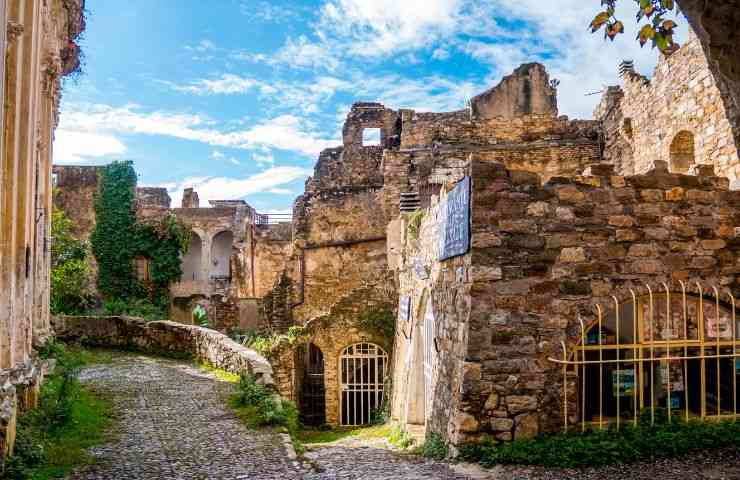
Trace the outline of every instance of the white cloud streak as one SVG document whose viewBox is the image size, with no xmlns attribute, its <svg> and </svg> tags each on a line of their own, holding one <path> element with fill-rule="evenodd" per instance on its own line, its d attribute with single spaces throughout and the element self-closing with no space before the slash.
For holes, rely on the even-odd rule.
<svg viewBox="0 0 740 480">
<path fill-rule="evenodd" d="M 316 156 L 322 149 L 335 145 L 337 140 L 327 140 L 317 133 L 308 131 L 306 121 L 292 115 L 284 115 L 276 117 L 242 130 L 224 131 L 218 129 L 216 122 L 199 115 L 157 111 L 153 112 L 146 112 L 134 105 L 115 107 L 107 105 L 75 104 L 67 106 L 61 117 L 60 128 L 68 131 L 99 135 L 138 134 L 165 136 L 204 143 L 217 147 L 228 147 L 246 149 L 273 148 L 292 151 L 311 157 Z"/>
<path fill-rule="evenodd" d="M 172 199 L 173 206 L 180 206 L 184 188 L 192 187 L 197 191 L 202 204 L 207 205 L 209 200 L 226 200 L 241 199 L 251 194 L 266 192 L 285 194 L 290 194 L 290 190 L 280 187 L 289 183 L 307 178 L 314 172 L 309 169 L 291 166 L 281 166 L 271 168 L 243 179 L 230 177 L 188 177 L 174 184 L 165 184 Z"/>
</svg>

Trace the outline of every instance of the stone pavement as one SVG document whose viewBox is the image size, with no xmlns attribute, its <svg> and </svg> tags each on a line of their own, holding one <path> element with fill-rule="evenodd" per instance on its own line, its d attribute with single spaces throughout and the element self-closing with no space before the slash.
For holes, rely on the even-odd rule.
<svg viewBox="0 0 740 480">
<path fill-rule="evenodd" d="M 273 480 L 491 480 L 630 479 L 660 480 L 707 479 L 719 480 L 740 479 L 740 456 L 737 451 L 703 452 L 684 458 L 597 469 L 555 471 L 532 467 L 497 467 L 485 472 L 473 466 L 451 465 L 402 454 L 383 448 L 380 441 L 348 439 L 331 445 L 309 450 L 301 462 L 290 459 L 280 435 L 268 429 L 256 431 L 247 429 L 225 405 L 225 398 L 235 385 L 218 381 L 213 376 L 188 363 L 128 354 L 115 354 L 113 363 L 86 368 L 81 375 L 81 381 L 113 399 L 119 421 L 109 443 L 93 448 L 94 464 L 84 467 L 71 475 L 71 480 L 224 480 L 228 479 Z"/>
<path fill-rule="evenodd" d="M 264 480 L 332 480 L 337 479 L 398 480 L 434 479 L 463 480 L 471 477 L 456 474 L 444 463 L 425 461 L 379 448 L 345 447 L 326 448 L 310 453 L 306 462 L 290 461 L 279 434 L 268 429 L 257 431 L 247 429 L 225 405 L 224 399 L 233 385 L 215 380 L 213 376 L 187 363 L 141 356 L 116 354 L 112 363 L 88 368 L 81 373 L 81 381 L 112 398 L 119 417 L 118 425 L 109 442 L 91 450 L 96 462 L 73 473 L 71 480 L 166 480 L 237 479 Z"/>
</svg>

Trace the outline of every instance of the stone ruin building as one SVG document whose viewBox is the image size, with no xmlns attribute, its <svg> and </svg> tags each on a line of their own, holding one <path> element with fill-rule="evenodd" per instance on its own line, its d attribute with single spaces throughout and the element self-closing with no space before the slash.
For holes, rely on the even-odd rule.
<svg viewBox="0 0 740 480">
<path fill-rule="evenodd" d="M 268 355 L 280 394 L 297 402 L 305 424 L 367 424 L 388 397 L 391 417 L 416 436 L 436 433 L 453 446 L 489 436 L 500 442 L 636 414 L 645 408 L 666 405 L 700 417 L 728 415 L 737 373 L 734 369 L 737 324 L 731 295 L 738 296 L 740 194 L 729 189 L 737 169 L 737 146 L 732 135 L 733 118 L 717 99 L 723 91 L 694 39 L 660 63 L 651 81 L 624 66 L 624 87 L 609 87 L 593 120 L 571 120 L 557 113 L 556 87 L 541 64 L 524 64 L 493 88 L 473 98 L 465 110 L 441 113 L 389 109 L 378 103 L 354 103 L 343 128 L 343 146 L 322 151 L 303 195 L 295 200 L 291 224 L 272 225 L 242 201 L 217 202 L 200 209 L 196 192 L 186 191 L 181 209 L 171 209 L 165 192 L 137 191 L 138 216 L 145 218 L 173 211 L 194 230 L 193 245 L 183 261 L 183 280 L 172 287 L 173 318 L 189 324 L 193 305 L 206 300 L 218 319 L 216 328 L 253 328 L 265 334 L 280 334 L 301 326 L 296 340 L 280 342 Z M 683 368 L 665 355 L 680 347 L 685 353 Z M 665 350 L 653 357 L 656 336 Z M 676 312 L 685 311 L 683 333 Z M 366 143 L 372 131 L 380 142 Z M 638 357 L 650 349 L 650 361 Z"/>
<path fill-rule="evenodd" d="M 284 267 L 290 244 L 290 222 L 280 217 L 259 214 L 243 200 L 212 200 L 209 207 L 201 207 L 197 193 L 191 187 L 185 190 L 181 207 L 173 208 L 166 189 L 157 187 L 137 187 L 135 193 L 135 205 L 137 220 L 143 223 L 159 220 L 172 213 L 191 230 L 191 245 L 182 260 L 183 273 L 180 281 L 171 286 L 171 319 L 186 324 L 193 324 L 192 312 L 197 304 L 207 310 L 211 327 L 223 331 L 257 328 L 260 304 L 257 300 L 271 290 L 278 274 Z M 53 169 L 54 183 L 57 190 L 54 203 L 68 218 L 73 219 L 73 232 L 78 239 L 88 241 L 95 226 L 94 196 L 99 190 L 100 166 L 81 166 L 55 165 Z M 140 281 L 148 281 L 148 263 L 152 259 L 136 258 L 136 270 Z"/>
<path fill-rule="evenodd" d="M 79 69 L 77 38 L 84 28 L 84 0 L 0 0 L 0 96 L 3 100 L 3 112 L 0 116 L 0 256 L 0 460 L 12 452 L 15 439 L 16 421 L 19 415 L 37 405 L 40 384 L 44 374 L 42 364 L 33 351 L 50 333 L 49 302 L 51 192 L 52 144 L 54 128 L 57 124 L 61 78 Z"/>
<path fill-rule="evenodd" d="M 696 35 L 691 30 L 688 42 L 669 56 L 662 55 L 651 79 L 637 73 L 628 61 L 622 65 L 621 72 L 624 82 L 624 87 L 609 87 L 595 113 L 595 118 L 603 124 L 604 160 L 614 164 L 616 173 L 627 175 L 643 173 L 652 168 L 655 160 L 667 162 L 672 173 L 688 173 L 695 165 L 712 165 L 717 173 L 735 182 L 740 177 L 740 163 L 728 113 L 721 99 L 721 93 Z"/>
</svg>

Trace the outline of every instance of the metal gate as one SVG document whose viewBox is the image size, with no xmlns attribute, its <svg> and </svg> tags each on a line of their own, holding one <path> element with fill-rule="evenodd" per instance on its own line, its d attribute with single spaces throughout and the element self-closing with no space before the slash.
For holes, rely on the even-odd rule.
<svg viewBox="0 0 740 480">
<path fill-rule="evenodd" d="M 424 331 L 423 340 L 424 338 L 424 367 L 425 397 L 425 411 L 427 416 L 431 412 L 432 394 L 432 381 L 436 354 L 434 345 L 435 339 L 435 319 L 433 311 L 432 299 L 429 298 L 427 304 L 423 325 Z"/>
<path fill-rule="evenodd" d="M 342 352 L 340 358 L 340 368 L 341 372 L 340 385 L 340 421 L 342 425 L 360 425 L 370 423 L 373 413 L 381 407 L 383 399 L 384 382 L 387 370 L 388 356 L 383 349 L 373 343 L 359 343 L 347 347 Z"/>
<path fill-rule="evenodd" d="M 304 367 L 304 372 L 301 391 L 300 404 L 300 420 L 304 425 L 315 426 L 319 426 L 325 424 L 325 396 L 324 373 L 324 364 L 323 355 L 320 349 L 313 344 L 309 344 L 307 349 L 302 349 L 301 353 L 303 357 Z"/>
<path fill-rule="evenodd" d="M 548 358 L 562 367 L 562 389 L 563 427 L 567 430 L 570 424 L 577 423 L 585 430 L 589 424 L 607 429 L 613 422 L 618 430 L 621 423 L 630 422 L 637 424 L 642 414 L 649 415 L 650 424 L 655 423 L 658 409 L 664 410 L 668 419 L 738 419 L 738 398 L 740 394 L 740 343 L 737 338 L 740 327 L 736 313 L 736 298 L 729 292 L 721 293 L 719 288 L 713 286 L 708 291 L 698 282 L 690 286 L 679 280 L 680 292 L 674 292 L 666 282 L 656 293 L 648 284 L 644 295 L 629 289 L 630 297 L 625 303 L 612 295 L 613 307 L 605 316 L 600 305 L 596 304 L 596 319 L 588 326 L 580 317 L 580 340 L 569 357 L 565 343 L 561 341 L 562 359 Z M 580 410 L 577 415 L 569 416 L 569 408 Z"/>
</svg>

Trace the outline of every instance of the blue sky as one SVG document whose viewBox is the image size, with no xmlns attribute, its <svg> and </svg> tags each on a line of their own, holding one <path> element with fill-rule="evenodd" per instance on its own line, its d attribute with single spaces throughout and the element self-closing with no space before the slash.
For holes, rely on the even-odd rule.
<svg viewBox="0 0 740 480">
<path fill-rule="evenodd" d="M 540 61 L 546 65 L 552 77 L 559 79 L 559 112 L 574 118 L 590 118 L 600 95 L 585 95 L 618 83 L 617 66 L 623 58 L 632 58 L 640 72 L 650 74 L 659 54 L 634 42 L 634 2 L 621 1 L 628 32 L 613 43 L 605 43 L 601 34 L 590 35 L 586 29 L 600 2 L 577 0 L 207 0 L 87 0 L 88 22 L 82 43 L 85 59 L 83 76 L 65 82 L 60 122 L 55 141 L 56 164 L 102 164 L 118 159 L 133 159 L 142 185 L 166 186 L 177 206 L 185 187 L 196 187 L 202 200 L 244 198 L 261 212 L 286 211 L 300 193 L 321 149 L 340 144 L 341 124 L 351 104 L 356 101 L 380 101 L 393 108 L 412 108 L 424 111 L 448 111 L 463 108 L 466 99 L 490 87 L 523 62 Z M 685 20 L 682 25 L 679 41 L 685 38 Z"/>
</svg>

